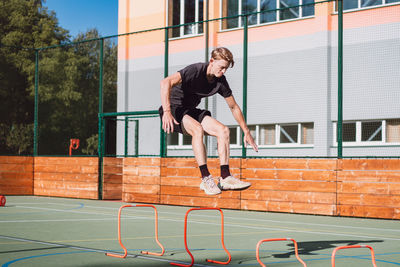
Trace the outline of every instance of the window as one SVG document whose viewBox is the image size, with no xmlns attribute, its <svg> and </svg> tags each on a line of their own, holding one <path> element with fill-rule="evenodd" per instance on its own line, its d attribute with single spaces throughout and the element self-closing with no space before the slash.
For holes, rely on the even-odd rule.
<svg viewBox="0 0 400 267">
<path fill-rule="evenodd" d="M 273 147 L 275 148 L 292 146 L 296 147 L 301 146 L 309 147 L 313 145 L 314 141 L 314 123 L 298 123 L 294 124 L 272 124 L 248 125 L 250 132 L 256 143 L 260 148 L 265 147 Z M 170 149 L 188 149 L 191 145 L 191 136 L 179 134 L 175 132 L 167 135 L 167 143 Z M 242 133 L 241 128 L 237 125 L 228 126 L 230 133 L 230 146 L 233 148 L 240 148 L 242 144 Z M 400 120 L 392 123 L 395 131 L 396 129 L 400 130 Z"/>
<path fill-rule="evenodd" d="M 400 3 L 400 0 L 343 0 L 343 10 L 347 10 L 358 9 L 364 8 L 377 6 L 394 3 Z M 336 12 L 338 6 L 336 0 Z"/>
<path fill-rule="evenodd" d="M 303 17 L 312 16 L 314 15 L 314 0 L 222 0 L 222 16 L 225 17 L 235 16 L 243 14 L 248 14 L 248 25 L 254 25 L 279 21 Z M 244 21 L 244 17 L 240 18 L 230 18 L 222 21 L 222 29 L 229 29 L 243 27 Z M 300 6 L 305 5 L 307 6 Z"/>
<path fill-rule="evenodd" d="M 376 122 L 361 122 L 361 128 L 362 126 L 361 133 L 362 136 L 361 141 L 371 142 L 369 141 L 382 141 L 382 122 L 380 121 Z"/>
<path fill-rule="evenodd" d="M 279 138 L 277 143 L 283 145 L 312 145 L 314 142 L 314 123 L 297 123 L 299 124 L 278 125 L 279 131 Z"/>
<path fill-rule="evenodd" d="M 356 140 L 356 123 L 350 122 L 352 123 L 343 123 L 342 128 L 342 138 L 343 142 L 355 142 Z"/>
<path fill-rule="evenodd" d="M 258 146 L 263 147 L 275 147 L 300 146 L 308 146 L 313 145 L 314 141 L 314 123 L 297 123 L 295 124 L 281 124 L 283 125 L 275 124 L 249 125 L 249 130 L 255 141 Z M 241 146 L 241 135 L 240 127 L 236 126 L 230 126 L 230 136 L 231 140 L 230 144 L 232 145 Z"/>
<path fill-rule="evenodd" d="M 182 144 L 185 145 L 191 145 L 192 143 L 192 136 L 188 135 L 182 135 Z"/>
<path fill-rule="evenodd" d="M 168 134 L 167 137 L 167 145 L 170 146 L 175 146 L 179 145 L 179 134 L 175 132 Z"/>
<path fill-rule="evenodd" d="M 180 148 L 178 147 L 184 148 L 188 148 L 186 147 L 191 146 L 191 142 L 192 138 L 190 135 L 183 135 L 179 133 L 175 132 L 174 132 L 167 135 L 167 145 L 170 147 L 175 147 Z"/>
<path fill-rule="evenodd" d="M 260 125 L 259 128 L 259 140 L 258 144 L 261 145 L 274 145 L 275 143 L 275 125 Z"/>
<path fill-rule="evenodd" d="M 168 26 L 177 25 L 195 22 L 203 21 L 203 0 L 168 0 Z M 199 23 L 192 24 L 180 27 L 174 27 L 169 33 L 170 38 L 180 37 L 194 35 L 203 33 L 203 23 Z"/>
<path fill-rule="evenodd" d="M 386 123 L 386 142 L 391 143 L 400 143 L 400 119 L 394 119 L 392 120 L 387 120 Z"/>
<path fill-rule="evenodd" d="M 240 138 L 238 138 L 238 133 L 237 135 L 238 130 L 237 127 L 229 127 L 230 134 L 229 138 L 230 136 L 230 144 L 232 145 L 236 145 L 238 144 L 238 140 L 240 140 Z"/>
<path fill-rule="evenodd" d="M 281 125 L 280 128 L 280 143 L 283 144 L 292 143 L 296 144 L 298 139 L 298 126 L 296 125 Z"/>
<path fill-rule="evenodd" d="M 302 129 L 301 136 L 302 140 L 301 141 L 302 144 L 313 144 L 314 142 L 314 127 L 313 123 L 303 123 L 305 124 L 301 124 Z"/>
<path fill-rule="evenodd" d="M 370 145 L 377 144 L 377 145 L 394 143 L 400 143 L 400 119 L 390 119 L 386 120 L 364 121 L 347 122 L 343 122 L 342 131 L 342 139 L 344 144 L 355 145 L 361 145 L 366 144 Z M 336 138 L 335 142 L 337 143 L 337 124 L 335 121 L 335 130 L 334 134 Z"/>
</svg>

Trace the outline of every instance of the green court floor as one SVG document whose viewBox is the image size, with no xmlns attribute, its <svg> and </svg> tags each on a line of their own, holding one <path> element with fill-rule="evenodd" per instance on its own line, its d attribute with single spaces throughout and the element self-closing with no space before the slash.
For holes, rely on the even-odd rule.
<svg viewBox="0 0 400 267">
<path fill-rule="evenodd" d="M 122 259 L 105 256 L 106 252 L 124 252 L 117 241 L 117 216 L 119 207 L 125 203 L 119 202 L 25 196 L 7 196 L 6 207 L 0 207 L 0 266 L 155 266 L 170 266 L 170 262 L 190 263 L 191 259 L 185 250 L 184 237 L 184 220 L 186 212 L 190 207 L 182 207 L 157 205 L 159 220 L 159 240 L 165 248 L 165 254 L 161 256 L 141 255 L 140 250 L 161 251 L 155 240 L 154 210 L 145 206 L 123 209 L 122 222 L 122 233 L 123 243 L 128 249 L 128 258 Z M 377 266 L 400 266 L 400 221 L 384 220 L 258 212 L 229 210 L 224 210 L 224 242 L 232 257 L 229 266 L 260 266 L 256 259 L 256 245 L 259 240 L 270 238 L 293 238 L 298 242 L 300 258 L 304 260 L 308 266 L 331 266 L 331 255 L 334 248 L 340 246 L 365 244 L 374 248 Z M 208 259 L 226 261 L 228 257 L 221 244 L 221 232 L 220 213 L 215 210 L 195 210 L 188 217 L 188 246 L 194 257 L 196 266 L 221 266 L 204 260 Z M 303 266 L 295 259 L 293 242 L 280 241 L 263 243 L 260 250 L 260 256 L 265 266 Z M 336 267 L 365 266 L 372 266 L 370 252 L 365 248 L 338 250 L 336 258 Z"/>
</svg>

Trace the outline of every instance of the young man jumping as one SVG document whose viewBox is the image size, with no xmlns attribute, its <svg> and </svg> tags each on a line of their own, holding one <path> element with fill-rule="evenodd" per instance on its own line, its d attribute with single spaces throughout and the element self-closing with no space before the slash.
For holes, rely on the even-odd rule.
<svg viewBox="0 0 400 267">
<path fill-rule="evenodd" d="M 175 73 L 167 77 L 161 81 L 161 101 L 162 105 L 159 110 L 163 128 L 166 133 L 178 132 L 192 136 L 192 148 L 202 176 L 202 181 L 199 187 L 207 194 L 211 195 L 220 194 L 221 190 L 230 190 L 247 188 L 252 184 L 240 180 L 231 175 L 229 168 L 230 145 L 229 128 L 217 120 L 211 117 L 210 111 L 196 108 L 199 104 L 202 98 L 211 96 L 217 93 L 224 97 L 227 104 L 232 112 L 233 116 L 240 126 L 244 133 L 244 141 L 245 145 L 250 144 L 254 150 L 258 152 L 258 148 L 252 137 L 244 119 L 242 111 L 232 95 L 232 91 L 224 75 L 229 67 L 233 67 L 234 63 L 232 53 L 226 48 L 220 47 L 212 51 L 210 61 L 206 63 L 197 63 L 190 65 Z M 202 140 L 205 134 L 217 137 L 219 159 L 220 159 L 221 176 L 217 186 L 209 172 L 207 165 L 207 158 L 205 146 Z"/>
</svg>

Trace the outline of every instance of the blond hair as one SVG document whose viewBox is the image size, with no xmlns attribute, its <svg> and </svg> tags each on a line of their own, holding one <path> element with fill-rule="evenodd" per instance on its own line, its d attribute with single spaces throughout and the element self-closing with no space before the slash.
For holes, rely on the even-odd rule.
<svg viewBox="0 0 400 267">
<path fill-rule="evenodd" d="M 218 60 L 222 59 L 228 62 L 230 67 L 233 67 L 234 65 L 234 61 L 233 56 L 230 50 L 224 47 L 217 47 L 211 52 L 211 56 L 214 60 Z"/>
</svg>

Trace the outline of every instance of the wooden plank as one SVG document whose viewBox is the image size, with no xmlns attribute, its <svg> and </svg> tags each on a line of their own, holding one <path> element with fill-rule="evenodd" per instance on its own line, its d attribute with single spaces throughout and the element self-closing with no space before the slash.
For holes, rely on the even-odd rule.
<svg viewBox="0 0 400 267">
<path fill-rule="evenodd" d="M 150 194 L 132 193 L 123 193 L 122 200 L 125 202 L 133 202 L 146 203 L 150 203 L 159 204 L 160 203 L 158 194 Z"/>
<path fill-rule="evenodd" d="M 338 215 L 343 216 L 358 217 L 377 218 L 394 219 L 398 219 L 398 209 L 390 207 L 382 207 L 370 206 L 348 205 L 338 205 L 337 207 L 338 211 Z"/>
<path fill-rule="evenodd" d="M 259 190 L 253 190 L 250 189 L 242 191 L 241 196 L 241 200 L 259 200 L 281 202 L 292 202 L 303 203 L 336 204 L 336 193 L 307 192 L 289 191 L 281 191 Z"/>
<path fill-rule="evenodd" d="M 179 196 L 167 195 L 161 195 L 161 199 L 160 204 L 173 205 L 188 206 L 201 207 L 214 207 L 232 209 L 240 209 L 240 199 L 232 199 L 228 201 L 225 198 L 206 197 Z"/>
<path fill-rule="evenodd" d="M 29 165 L 33 165 L 33 157 L 27 156 L 0 156 L 0 163 L 17 164 Z"/>
<path fill-rule="evenodd" d="M 210 196 L 205 194 L 203 190 L 202 191 L 199 187 L 177 186 L 161 186 L 161 195 L 166 195 L 183 196 L 204 197 L 224 198 L 229 199 L 239 199 L 240 197 L 240 192 L 242 191 L 231 191 L 233 190 L 226 191 L 222 191 L 222 193 L 218 195 L 214 195 Z"/>
<path fill-rule="evenodd" d="M 245 180 L 252 183 L 250 188 L 254 190 L 256 189 L 261 190 L 289 191 L 310 192 L 336 192 L 336 182 L 326 182 L 304 181 L 298 181 L 276 180 L 277 179 L 271 180 L 265 180 L 247 179 Z"/>
<path fill-rule="evenodd" d="M 151 184 L 155 184 L 159 185 L 160 183 L 160 177 L 158 176 L 129 176 L 125 175 L 123 179 L 123 183 L 126 184 L 147 184 L 147 185 Z"/>
<path fill-rule="evenodd" d="M 338 199 L 338 204 L 341 205 L 349 205 L 364 206 L 362 205 L 368 206 L 372 206 L 400 208 L 400 195 L 387 195 L 365 194 L 339 194 L 337 195 Z"/>
<path fill-rule="evenodd" d="M 159 194 L 160 192 L 160 185 L 152 185 L 134 184 L 123 184 L 123 193 L 133 193 L 152 194 Z"/>
<path fill-rule="evenodd" d="M 1 185 L 0 188 L 0 194 L 3 195 L 32 195 L 33 193 L 33 184 L 29 185 L 31 186 L 27 186 L 13 185 L 8 184 L 6 185 Z"/>
<path fill-rule="evenodd" d="M 257 200 L 241 200 L 241 209 L 248 210 L 271 211 L 277 212 L 298 213 L 306 214 L 327 215 L 335 215 L 336 209 L 336 205 L 332 204 L 297 203 L 289 202 L 261 201 Z"/>
</svg>

